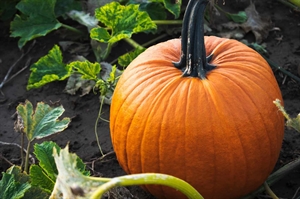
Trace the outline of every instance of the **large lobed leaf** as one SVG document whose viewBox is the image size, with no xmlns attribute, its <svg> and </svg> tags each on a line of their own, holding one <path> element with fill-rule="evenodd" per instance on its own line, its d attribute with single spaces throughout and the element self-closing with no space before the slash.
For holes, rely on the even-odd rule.
<svg viewBox="0 0 300 199">
<path fill-rule="evenodd" d="M 60 120 L 57 119 L 64 113 L 64 108 L 61 106 L 53 108 L 48 105 L 41 102 L 38 103 L 35 112 L 31 103 L 27 99 L 24 104 L 19 104 L 17 108 L 18 115 L 22 118 L 24 127 L 23 131 L 26 135 L 28 140 L 31 141 L 35 139 L 38 139 L 46 137 L 62 131 L 67 128 L 70 122 L 70 118 L 64 118 Z"/>
<path fill-rule="evenodd" d="M 53 81 L 62 80 L 63 80 L 69 77 L 72 71 L 71 65 L 67 65 L 63 63 L 62 53 L 61 53 L 60 49 L 56 44 L 49 52 L 48 54 L 42 57 L 35 63 L 30 67 L 31 73 L 28 82 L 27 89 L 38 88 L 44 85 Z"/>
<path fill-rule="evenodd" d="M 42 0 L 44 1 L 36 0 L 21 0 L 16 7 L 22 14 L 20 15 L 16 15 L 14 19 L 11 23 L 11 37 L 21 37 L 18 43 L 19 48 L 21 48 L 29 41 L 37 37 L 43 36 L 52 31 L 53 30 L 58 29 L 62 25 L 56 18 L 54 11 L 56 0 Z"/>
<path fill-rule="evenodd" d="M 95 10 L 95 15 L 98 20 L 111 30 L 111 35 L 105 28 L 99 27 L 92 29 L 90 34 L 91 38 L 102 42 L 113 43 L 125 38 L 130 38 L 132 34 L 146 31 L 155 30 L 156 26 L 147 13 L 143 11 L 139 11 L 139 5 L 133 5 L 133 4 L 125 6 L 121 5 L 117 2 L 112 2 L 108 4 Z"/>
<path fill-rule="evenodd" d="M 30 189 L 31 185 L 27 182 L 22 183 L 18 182 L 15 178 L 15 174 L 14 174 L 9 171 L 6 173 L 1 173 L 3 174 L 2 178 L 0 182 L 0 198 L 11 199 L 18 199 L 23 198 L 24 195 L 27 190 Z M 12 169 L 13 171 L 13 168 Z"/>
</svg>

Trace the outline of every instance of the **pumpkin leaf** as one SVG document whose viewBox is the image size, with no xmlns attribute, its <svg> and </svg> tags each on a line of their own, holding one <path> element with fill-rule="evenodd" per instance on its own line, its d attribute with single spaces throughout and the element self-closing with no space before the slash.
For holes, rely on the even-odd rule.
<svg viewBox="0 0 300 199">
<path fill-rule="evenodd" d="M 28 82 L 27 89 L 38 88 L 44 85 L 53 81 L 62 80 L 63 80 L 70 76 L 72 69 L 69 65 L 65 65 L 63 62 L 62 54 L 59 47 L 56 44 L 49 52 L 48 54 L 40 58 L 37 62 L 32 65 L 31 65 L 30 69 L 31 73 Z"/>
<path fill-rule="evenodd" d="M 56 0 L 55 9 L 55 16 L 57 17 L 64 16 L 66 13 L 71 11 L 72 10 L 81 11 L 82 9 L 81 2 L 76 0 Z"/>
<path fill-rule="evenodd" d="M 59 152 L 54 148 L 53 154 L 58 171 L 57 179 L 52 193 L 50 198 L 64 198 L 75 198 L 78 191 L 82 195 L 84 192 L 84 197 L 87 198 L 101 185 L 105 183 L 100 181 L 92 178 L 86 177 L 82 172 L 77 166 L 78 162 L 78 158 L 76 154 L 69 153 L 69 149 L 68 145 Z"/>
<path fill-rule="evenodd" d="M 231 20 L 234 22 L 239 23 L 243 23 L 247 21 L 247 15 L 245 11 L 239 11 L 237 14 L 233 13 L 226 12 L 226 16 Z"/>
<path fill-rule="evenodd" d="M 95 14 L 96 18 L 108 28 L 111 29 L 110 34 L 105 28 L 99 27 L 93 28 L 90 33 L 91 38 L 101 42 L 109 43 L 113 43 L 117 42 L 122 39 L 126 38 L 130 38 L 132 34 L 148 31 L 156 29 L 156 26 L 147 13 L 139 10 L 139 6 L 130 4 L 126 6 L 121 5 L 117 2 L 112 2 L 105 5 L 95 10 Z"/>
<path fill-rule="evenodd" d="M 97 80 L 97 77 L 101 70 L 100 64 L 98 62 L 94 63 L 94 64 L 86 60 L 87 61 L 75 61 L 70 63 L 69 66 L 70 68 L 74 68 L 76 71 L 82 75 L 81 78 L 89 80 Z"/>
<path fill-rule="evenodd" d="M 28 182 L 20 183 L 15 179 L 15 175 L 14 174 L 6 173 L 2 173 L 2 178 L 0 182 L 0 198 L 11 199 L 18 199 L 22 198 L 27 190 L 30 189 L 31 185 Z"/>
<path fill-rule="evenodd" d="M 41 102 L 37 103 L 37 106 L 35 110 L 33 110 L 33 106 L 27 99 L 24 104 L 19 104 L 17 107 L 18 118 L 22 118 L 23 127 L 23 131 L 26 135 L 29 142 L 35 139 L 40 139 L 54 134 L 62 131 L 67 128 L 67 127 L 70 122 L 70 118 L 64 118 L 60 120 L 57 119 L 64 113 L 64 108 L 61 106 L 54 108 L 52 108 L 48 105 Z"/>
<path fill-rule="evenodd" d="M 53 152 L 53 148 L 57 148 L 55 149 L 59 151 L 60 149 L 56 143 L 52 142 L 44 142 L 41 144 L 35 144 L 34 147 L 34 153 L 39 161 L 39 165 L 32 165 L 30 168 L 30 172 L 31 184 L 39 187 L 50 194 L 53 189 L 55 180 L 56 180 L 56 176 L 58 173 L 52 154 Z"/>
<path fill-rule="evenodd" d="M 139 10 L 147 12 L 152 20 L 165 20 L 167 17 L 167 13 L 165 8 L 162 3 L 156 2 L 146 1 L 148 2 L 139 2 L 135 0 L 131 0 L 127 3 L 130 4 L 139 4 Z"/>
<path fill-rule="evenodd" d="M 167 10 L 175 16 L 175 18 L 178 18 L 180 14 L 180 12 L 182 1 L 180 0 L 176 1 L 166 0 L 145 0 L 141 2 L 142 1 L 134 0 L 129 0 L 128 3 L 129 4 L 140 4 L 140 10 L 146 11 L 151 17 L 154 20 L 161 20 L 165 19 L 166 15 L 165 9 Z M 154 14 L 156 13 L 157 15 Z M 163 4 L 163 8 L 162 6 Z"/>
<path fill-rule="evenodd" d="M 95 81 L 91 80 L 83 79 L 81 74 L 77 74 L 73 73 L 68 79 L 66 86 L 64 90 L 66 92 L 71 95 L 75 95 L 78 90 L 81 89 L 81 95 L 79 96 L 83 96 L 89 93 L 93 89 L 95 85 Z"/>
<path fill-rule="evenodd" d="M 144 51 L 145 51 L 145 48 L 136 48 L 134 51 L 127 53 L 123 55 L 118 58 L 118 64 L 123 67 L 125 68 L 126 67 L 140 54 Z"/>
<path fill-rule="evenodd" d="M 19 0 L 1 0 L 0 3 L 0 20 L 6 21 L 7 20 L 11 19 L 14 15 L 16 12 L 17 11 L 15 7 Z"/>
<path fill-rule="evenodd" d="M 18 44 L 19 48 L 21 48 L 29 41 L 40 36 L 44 36 L 50 32 L 57 29 L 61 27 L 62 25 L 56 18 L 54 11 L 56 0 L 46 0 L 42 1 L 38 0 L 22 0 L 15 6 L 21 13 L 21 15 L 16 15 L 14 19 L 11 23 L 11 37 L 20 37 Z"/>
</svg>

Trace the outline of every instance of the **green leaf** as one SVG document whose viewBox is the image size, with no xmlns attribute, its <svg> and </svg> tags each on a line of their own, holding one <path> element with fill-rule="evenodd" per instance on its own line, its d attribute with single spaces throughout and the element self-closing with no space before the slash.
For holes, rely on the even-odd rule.
<svg viewBox="0 0 300 199">
<path fill-rule="evenodd" d="M 19 199 L 23 197 L 25 193 L 31 186 L 28 182 L 24 183 L 20 183 L 15 180 L 14 175 L 15 174 L 11 174 L 5 173 L 3 172 L 2 178 L 0 182 L 0 198 L 7 199 Z"/>
<path fill-rule="evenodd" d="M 30 180 L 30 176 L 25 173 L 22 172 L 21 167 L 17 166 L 11 166 L 6 172 L 7 174 L 11 174 L 14 175 L 14 178 L 17 183 L 24 184 L 28 183 Z M 36 187 L 31 183 L 32 186 L 27 190 L 22 198 L 23 199 L 30 199 L 37 198 L 37 195 L 39 199 L 45 199 L 49 198 L 49 194 L 48 194 L 38 187 Z M 0 197 L 1 199 L 1 195 Z"/>
<path fill-rule="evenodd" d="M 38 103 L 35 112 L 31 103 L 27 99 L 24 104 L 19 104 L 17 107 L 17 111 L 18 115 L 22 118 L 22 121 L 24 125 L 24 129 L 23 130 L 26 135 L 28 140 L 31 141 L 35 139 L 40 139 L 54 134 L 62 131 L 67 128 L 67 127 L 70 122 L 70 118 L 64 118 L 60 120 L 57 119 L 64 113 L 64 108 L 61 106 L 54 108 L 52 108 L 48 105 L 41 102 Z"/>
<path fill-rule="evenodd" d="M 30 168 L 31 183 L 33 185 L 39 187 L 47 193 L 51 194 L 52 191 L 54 187 L 55 178 L 53 182 L 46 173 L 44 173 L 43 169 L 37 165 L 31 165 Z"/>
<path fill-rule="evenodd" d="M 10 20 L 14 15 L 16 12 L 17 11 L 15 7 L 16 5 L 19 1 L 20 0 L 1 0 L 0 3 L 0 20 L 7 21 L 5 20 Z"/>
<path fill-rule="evenodd" d="M 54 11 L 56 0 L 42 0 L 44 1 L 36 0 L 21 0 L 15 7 L 23 14 L 19 15 L 16 15 L 14 19 L 11 23 L 11 37 L 21 37 L 18 43 L 19 48 L 21 48 L 29 41 L 40 36 L 44 36 L 50 32 L 57 29 L 63 25 L 56 19 Z"/>
<path fill-rule="evenodd" d="M 34 145 L 34 153 L 36 157 L 39 161 L 39 165 L 40 167 L 45 173 L 52 182 L 54 186 L 54 184 L 55 180 L 58 173 L 54 160 L 52 153 L 53 153 L 53 148 L 56 148 L 57 151 L 60 151 L 60 148 L 56 143 L 52 142 L 42 142 L 44 143 Z M 34 185 L 38 185 L 38 181 L 36 184 L 34 180 L 36 176 L 33 176 L 31 172 L 30 173 L 30 174 L 32 181 Z"/>
<path fill-rule="evenodd" d="M 231 20 L 237 23 L 243 23 L 247 21 L 247 15 L 245 11 L 241 11 L 236 14 L 234 14 L 226 12 L 226 16 Z"/>
<path fill-rule="evenodd" d="M 175 2 L 174 4 L 172 0 L 162 0 L 164 4 L 165 8 L 174 15 L 176 19 L 179 17 L 180 13 L 181 6 L 182 2 L 181 0 L 177 0 L 175 1 L 176 3 Z M 161 1 L 161 0 L 158 0 L 158 2 Z"/>
<path fill-rule="evenodd" d="M 38 187 L 33 186 L 27 191 L 26 192 L 23 198 L 21 199 L 32 199 L 36 198 L 41 199 L 49 199 L 50 194 L 46 192 L 40 188 Z"/>
<path fill-rule="evenodd" d="M 156 19 L 152 17 L 156 17 L 150 13 L 156 13 L 161 16 L 166 14 L 165 13 L 164 11 L 166 9 L 176 17 L 174 18 L 178 18 L 180 14 L 180 12 L 182 1 L 180 0 L 175 1 L 169 0 L 145 0 L 141 2 L 140 0 L 129 0 L 128 4 L 140 4 L 141 11 L 142 10 L 144 10 L 148 12 L 151 17 L 154 20 L 158 20 L 163 18 Z M 161 6 L 158 6 L 158 4 L 163 5 L 165 9 L 163 10 L 162 10 Z M 176 3 L 173 3 L 174 2 Z M 159 12 L 161 13 L 158 13 Z"/>
<path fill-rule="evenodd" d="M 39 187 L 49 194 L 51 193 L 54 187 L 56 179 L 58 172 L 53 155 L 52 155 L 54 150 L 58 152 L 60 152 L 60 148 L 56 143 L 49 141 L 45 142 L 41 143 L 43 144 L 35 144 L 34 147 L 34 153 L 39 161 L 39 165 L 32 165 L 30 168 L 30 174 L 31 184 L 35 186 Z M 84 175 L 90 175 L 89 171 L 85 170 L 85 165 L 81 159 L 77 156 L 76 163 L 76 168 Z"/>
<path fill-rule="evenodd" d="M 32 65 L 31 65 L 30 69 L 31 73 L 28 82 L 27 89 L 38 88 L 44 85 L 53 81 L 62 80 L 63 80 L 70 76 L 72 69 L 69 65 L 65 65 L 63 62 L 62 54 L 59 47 L 56 45 L 49 51 L 48 55 L 41 57 L 37 62 Z"/>
<path fill-rule="evenodd" d="M 129 5 L 125 6 L 121 5 L 117 2 L 112 2 L 105 5 L 95 10 L 95 15 L 97 19 L 111 30 L 111 35 L 105 29 L 101 28 L 95 28 L 91 30 L 91 38 L 103 42 L 114 43 L 122 39 L 126 38 L 130 38 L 133 34 L 146 31 L 155 30 L 156 26 L 147 13 L 139 10 L 139 5 Z"/>
<path fill-rule="evenodd" d="M 125 54 L 119 57 L 118 60 L 119 65 L 123 66 L 121 67 L 126 67 L 141 53 L 146 49 L 136 48 L 138 49 L 136 49 L 133 51 Z"/>
<path fill-rule="evenodd" d="M 64 16 L 66 13 L 72 10 L 76 10 L 81 11 L 82 9 L 81 3 L 80 1 L 72 0 L 56 0 L 55 9 L 55 13 L 56 17 Z"/>
<path fill-rule="evenodd" d="M 81 77 L 84 79 L 90 80 L 94 80 L 96 81 L 101 69 L 100 64 L 98 62 L 94 63 L 94 64 L 86 60 L 87 61 L 77 61 L 71 62 L 69 67 L 76 69 L 76 71 L 82 75 Z"/>
<path fill-rule="evenodd" d="M 22 184 L 28 182 L 29 180 L 29 176 L 25 173 L 23 173 L 21 167 L 19 166 L 15 166 L 15 165 L 13 166 L 8 169 L 7 169 L 6 173 L 11 174 L 15 175 L 14 176 L 14 179 L 18 182 Z"/>
<path fill-rule="evenodd" d="M 55 148 L 53 154 L 58 171 L 57 179 L 52 194 L 53 198 L 76 198 L 73 190 L 80 190 L 84 191 L 84 197 L 89 199 L 92 193 L 101 185 L 105 183 L 94 178 L 85 176 L 79 168 L 78 170 L 78 156 L 69 152 L 68 146 L 65 148 L 60 150 L 59 155 Z M 85 164 L 81 163 L 83 167 L 83 165 Z"/>
<path fill-rule="evenodd" d="M 137 1 L 133 0 L 135 1 L 129 1 L 129 4 L 139 4 L 139 10 L 147 12 L 152 20 L 165 20 L 167 17 L 167 13 L 165 8 L 162 3 L 154 2 L 145 2 L 141 3 Z"/>
</svg>

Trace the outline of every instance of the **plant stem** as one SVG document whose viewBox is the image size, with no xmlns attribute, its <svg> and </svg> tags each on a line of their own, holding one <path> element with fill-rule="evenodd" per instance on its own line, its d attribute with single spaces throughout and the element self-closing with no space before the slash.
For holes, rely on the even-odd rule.
<svg viewBox="0 0 300 199">
<path fill-rule="evenodd" d="M 106 60 L 109 55 L 111 51 L 113 43 L 112 45 L 112 43 L 108 43 L 107 46 L 107 47 L 101 57 L 101 61 L 105 60 L 105 58 Z"/>
<path fill-rule="evenodd" d="M 272 199 L 279 199 L 276 195 L 271 189 L 267 183 L 265 181 L 264 183 L 264 187 L 266 191 Z"/>
<path fill-rule="evenodd" d="M 168 175 L 162 174 L 149 173 L 145 174 L 136 174 L 113 178 L 108 182 L 99 187 L 93 194 L 90 198 L 95 199 L 101 198 L 101 197 L 105 192 L 114 187 L 119 186 L 124 186 L 143 185 L 147 184 L 162 185 L 168 186 L 180 191 L 181 192 L 186 195 L 189 199 L 203 199 L 203 198 L 199 193 L 198 191 L 194 189 L 191 185 L 184 181 L 178 178 Z"/>
<path fill-rule="evenodd" d="M 98 130 L 97 129 L 99 120 L 101 117 L 102 108 L 104 103 L 104 97 L 103 97 L 100 104 L 98 115 L 96 119 L 94 128 L 96 140 L 99 150 L 102 156 L 104 156 L 104 154 L 101 147 L 98 134 Z"/>
<path fill-rule="evenodd" d="M 184 22 L 181 20 L 153 20 L 153 22 L 157 25 L 180 25 Z"/>
<path fill-rule="evenodd" d="M 300 9 L 299 7 L 285 0 L 277 0 L 280 2 L 287 6 L 288 6 L 296 11 L 299 11 Z"/>
<path fill-rule="evenodd" d="M 144 49 L 144 47 L 137 43 L 137 42 L 130 38 L 125 38 L 124 40 L 129 44 L 136 49 L 141 48 L 139 49 Z"/>
<path fill-rule="evenodd" d="M 29 155 L 30 151 L 31 141 L 28 140 L 27 149 L 25 159 L 25 164 L 24 171 L 27 173 L 29 173 Z"/>
<path fill-rule="evenodd" d="M 188 4 L 186 12 L 184 16 L 182 30 L 182 41 L 181 57 L 179 62 L 173 64 L 178 68 L 184 71 L 182 76 L 198 77 L 201 79 L 206 79 L 206 73 L 216 67 L 208 63 L 213 56 L 206 57 L 206 53 L 204 41 L 204 13 L 206 6 L 208 2 L 207 0 L 190 0 Z"/>
<path fill-rule="evenodd" d="M 24 159 L 25 161 L 24 157 L 24 153 L 23 149 L 24 145 L 24 136 L 25 136 L 23 132 L 19 132 L 21 133 L 21 149 L 20 147 L 21 151 L 21 163 L 20 167 L 23 168 L 24 164 Z"/>
<path fill-rule="evenodd" d="M 77 33 L 83 35 L 83 32 L 78 29 L 68 25 L 61 23 L 63 25 L 61 26 L 69 30 Z"/>
</svg>

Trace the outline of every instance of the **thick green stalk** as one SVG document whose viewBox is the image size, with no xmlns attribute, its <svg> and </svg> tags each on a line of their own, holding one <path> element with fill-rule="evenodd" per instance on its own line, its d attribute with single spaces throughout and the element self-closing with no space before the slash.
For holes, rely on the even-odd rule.
<svg viewBox="0 0 300 199">
<path fill-rule="evenodd" d="M 180 68 L 178 69 L 184 70 L 183 75 L 184 76 L 198 77 L 205 80 L 207 72 L 215 68 L 216 67 L 208 63 L 211 60 L 212 56 L 206 57 L 206 53 L 204 41 L 204 13 L 206 6 L 208 2 L 207 0 L 190 0 L 187 7 L 186 12 L 184 16 L 182 28 L 181 43 L 182 43 L 181 50 L 181 57 L 179 62 L 174 63 L 175 67 Z"/>
<path fill-rule="evenodd" d="M 161 185 L 165 185 L 180 191 L 190 199 L 203 199 L 203 198 L 196 189 L 194 189 L 191 185 L 184 181 L 178 178 L 169 175 L 152 173 L 146 173 L 144 174 L 136 174 L 113 178 L 108 182 L 107 182 L 101 186 L 95 191 L 91 197 L 92 199 L 96 199 L 101 198 L 102 195 L 107 191 L 114 187 L 119 186 L 123 186 L 144 185 L 148 184 Z"/>
</svg>

